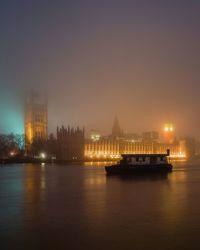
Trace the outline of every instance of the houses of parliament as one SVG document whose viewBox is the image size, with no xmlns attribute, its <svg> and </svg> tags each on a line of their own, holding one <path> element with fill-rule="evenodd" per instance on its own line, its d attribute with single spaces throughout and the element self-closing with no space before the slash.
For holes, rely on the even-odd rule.
<svg viewBox="0 0 200 250">
<path fill-rule="evenodd" d="M 120 127 L 119 122 L 117 117 L 115 117 L 111 135 L 107 136 L 102 136 L 97 132 L 94 131 L 89 138 L 85 138 L 85 134 L 84 129 L 74 128 L 66 128 L 63 126 L 57 130 L 54 143 L 56 146 L 54 153 L 58 159 L 67 160 L 84 160 L 88 161 L 101 160 L 115 160 L 120 158 L 121 154 L 155 154 L 166 153 L 167 149 L 170 149 L 171 157 L 178 158 L 184 158 L 191 152 L 187 153 L 187 144 L 185 140 L 176 140 L 174 133 L 174 129 L 172 124 L 166 124 L 162 132 L 162 141 L 158 133 L 153 131 L 144 133 L 140 137 L 136 134 L 124 134 Z M 36 93 L 34 92 L 26 96 L 25 107 L 25 142 L 26 152 L 31 152 L 31 146 L 34 140 L 41 140 L 48 141 L 48 109 L 47 98 Z"/>
<path fill-rule="evenodd" d="M 144 133 L 140 136 L 136 134 L 124 134 L 120 127 L 117 117 L 115 117 L 111 136 L 93 136 L 89 139 L 85 139 L 84 156 L 88 161 L 93 160 L 101 159 L 112 160 L 119 159 L 122 154 L 165 154 L 169 148 L 170 154 L 172 158 L 181 159 L 186 158 L 186 154 L 187 146 L 185 140 L 176 140 L 174 134 L 174 130 L 171 124 L 166 124 L 163 131 L 163 138 L 161 139 L 158 132 L 153 131 Z"/>
</svg>

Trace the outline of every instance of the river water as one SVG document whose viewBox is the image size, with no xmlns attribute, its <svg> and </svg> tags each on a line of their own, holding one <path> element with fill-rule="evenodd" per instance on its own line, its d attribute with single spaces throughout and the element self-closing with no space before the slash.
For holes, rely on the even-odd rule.
<svg viewBox="0 0 200 250">
<path fill-rule="evenodd" d="M 0 166 L 0 250 L 19 249 L 25 250 L 40 249 L 44 250 L 53 249 L 103 249 L 107 250 L 126 249 L 199 249 L 200 237 L 200 164 L 196 163 L 191 164 L 185 163 L 175 164 L 174 171 L 166 176 L 138 178 L 131 178 L 107 177 L 103 167 L 96 163 L 83 166 L 71 165 L 38 165 L 30 164 L 6 165 Z"/>
</svg>

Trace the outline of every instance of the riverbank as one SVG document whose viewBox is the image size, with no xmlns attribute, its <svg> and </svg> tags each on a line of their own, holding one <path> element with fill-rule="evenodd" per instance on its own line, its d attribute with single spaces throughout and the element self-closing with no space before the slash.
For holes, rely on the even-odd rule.
<svg viewBox="0 0 200 250">
<path fill-rule="evenodd" d="M 24 157 L 14 157 L 10 158 L 4 158 L 0 159 L 0 164 L 14 164 L 33 163 L 39 164 L 43 163 L 47 163 L 64 164 L 71 164 L 75 163 L 76 164 L 91 163 L 95 162 L 97 163 L 104 162 L 108 162 L 112 163 L 118 161 L 115 159 L 92 159 L 92 160 L 87 158 L 81 161 L 79 160 L 62 160 L 46 158 L 42 158 Z M 173 163 L 179 162 L 188 163 L 193 163 L 198 162 L 200 161 L 199 157 L 194 157 L 196 158 L 182 159 L 174 159 L 170 161 Z"/>
<path fill-rule="evenodd" d="M 54 163 L 58 164 L 69 163 L 79 163 L 81 164 L 85 161 L 65 161 L 53 159 L 48 159 L 36 158 L 28 157 L 24 157 L 22 158 L 8 158 L 0 159 L 0 164 L 15 164 L 32 163 L 40 164 L 43 163 Z"/>
</svg>

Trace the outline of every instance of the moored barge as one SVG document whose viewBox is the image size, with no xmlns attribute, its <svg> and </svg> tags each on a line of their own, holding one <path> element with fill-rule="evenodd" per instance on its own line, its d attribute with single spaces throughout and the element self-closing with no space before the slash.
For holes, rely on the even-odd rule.
<svg viewBox="0 0 200 250">
<path fill-rule="evenodd" d="M 109 166 L 105 166 L 105 169 L 108 175 L 135 174 L 147 174 L 166 173 L 171 172 L 173 167 L 171 163 L 169 161 L 169 151 L 168 149 L 167 154 L 122 154 L 122 158 L 118 164 Z"/>
</svg>

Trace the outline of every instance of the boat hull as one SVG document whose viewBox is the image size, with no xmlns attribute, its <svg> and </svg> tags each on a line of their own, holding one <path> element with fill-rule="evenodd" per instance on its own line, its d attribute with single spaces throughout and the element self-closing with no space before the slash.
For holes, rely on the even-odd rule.
<svg viewBox="0 0 200 250">
<path fill-rule="evenodd" d="M 135 174 L 154 174 L 167 173 L 171 172 L 173 167 L 172 166 L 171 164 L 159 164 L 161 165 L 155 164 L 157 165 L 149 165 L 145 166 L 137 165 L 132 166 L 128 165 L 119 165 L 105 166 L 106 173 L 109 175 L 119 175 L 126 174 L 124 175 Z"/>
</svg>

